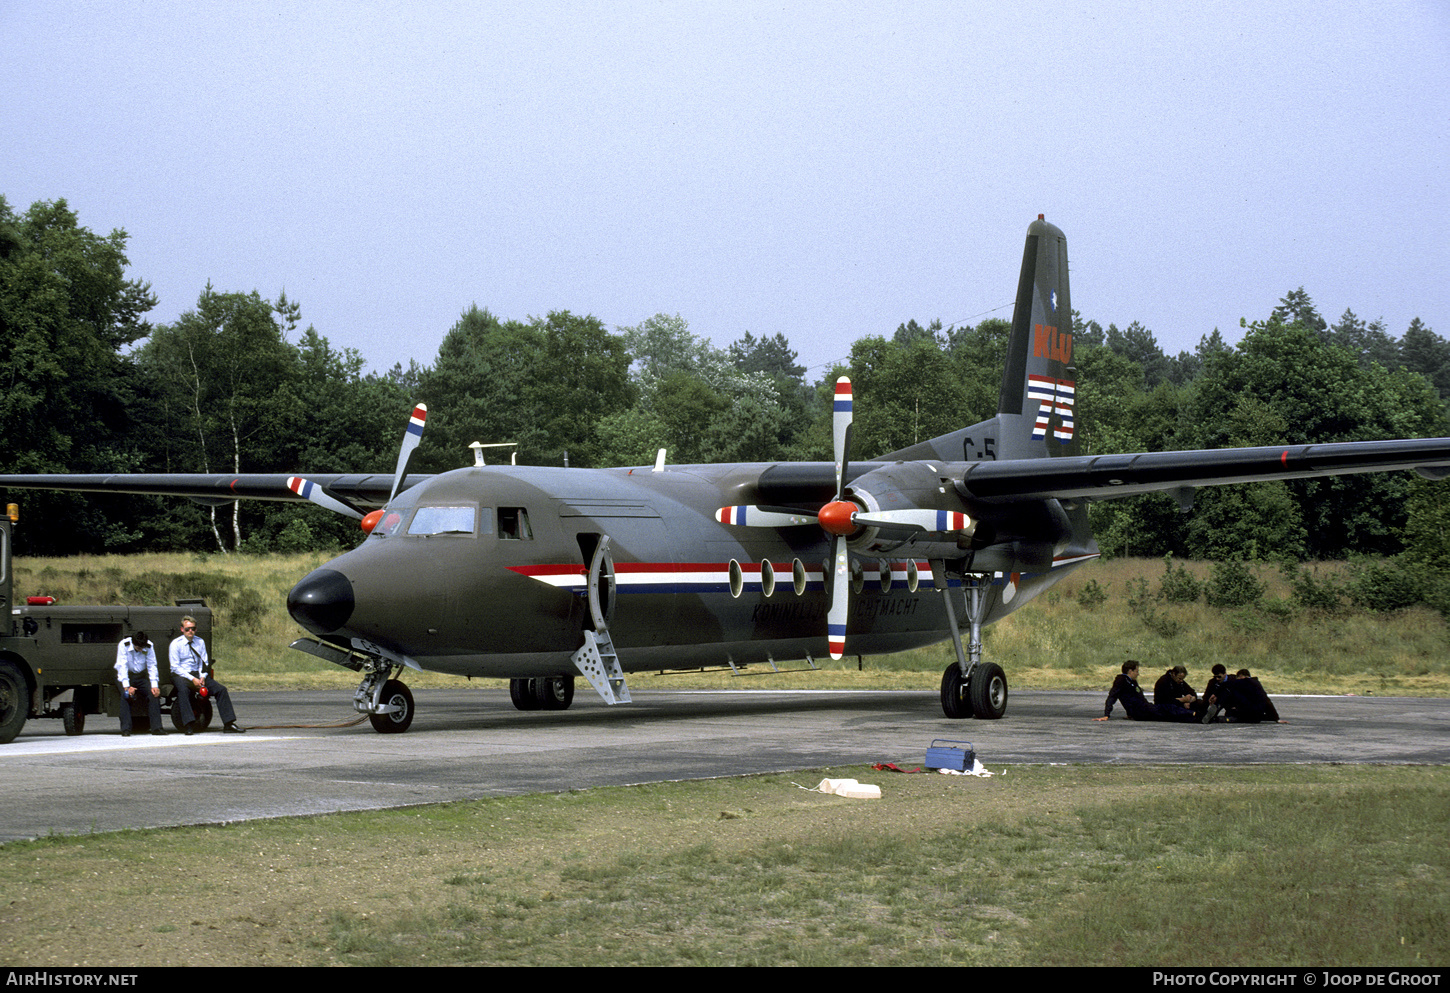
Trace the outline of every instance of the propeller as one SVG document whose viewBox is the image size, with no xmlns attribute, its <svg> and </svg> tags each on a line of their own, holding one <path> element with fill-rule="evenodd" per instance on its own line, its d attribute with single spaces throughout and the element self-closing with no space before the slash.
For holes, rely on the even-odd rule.
<svg viewBox="0 0 1450 993">
<path fill-rule="evenodd" d="M 360 520 L 363 531 L 370 533 L 384 514 L 382 508 L 363 515 L 351 507 L 327 494 L 321 485 L 301 476 L 288 477 L 287 488 L 298 496 L 326 509 Z M 419 446 L 428 411 L 425 403 L 417 403 L 412 411 L 400 449 L 394 480 L 388 503 L 395 498 L 403 480 L 407 463 L 412 452 Z"/>
<path fill-rule="evenodd" d="M 412 453 L 419 446 L 427 415 L 427 405 L 420 402 L 413 408 L 400 448 L 392 489 L 388 501 L 389 506 L 396 496 L 402 482 L 408 460 Z M 384 515 L 385 508 L 372 511 L 362 519 L 361 526 L 364 531 L 370 534 Z"/>
<path fill-rule="evenodd" d="M 321 486 L 303 477 L 288 477 L 287 484 L 288 489 L 305 499 L 331 511 L 361 520 L 364 515 L 354 509 L 326 494 Z"/>
<path fill-rule="evenodd" d="M 723 506 L 715 514 L 716 520 L 727 525 L 747 527 L 788 527 L 815 524 L 832 536 L 832 570 L 831 593 L 827 616 L 828 646 L 832 659 L 840 659 L 845 653 L 845 635 L 849 614 L 849 567 L 848 548 L 851 538 L 866 528 L 904 538 L 922 532 L 933 533 L 968 532 L 975 526 L 970 516 L 960 511 L 915 507 L 901 509 L 868 511 L 856 502 L 845 497 L 845 486 L 848 473 L 853 419 L 853 394 L 849 377 L 841 377 L 836 383 L 833 407 L 833 439 L 836 485 L 834 498 L 822 506 L 815 515 L 795 508 L 746 505 Z"/>
<path fill-rule="evenodd" d="M 840 659 L 844 655 L 846 628 L 849 615 L 849 599 L 847 591 L 849 577 L 848 546 L 849 533 L 834 533 L 834 565 L 827 619 L 828 646 L 832 659 Z M 835 500 L 823 507 L 818 516 L 820 520 L 828 511 L 835 517 L 843 502 L 853 415 L 853 397 L 849 377 L 840 377 L 836 384 L 833 411 L 833 448 L 837 486 Z"/>
</svg>

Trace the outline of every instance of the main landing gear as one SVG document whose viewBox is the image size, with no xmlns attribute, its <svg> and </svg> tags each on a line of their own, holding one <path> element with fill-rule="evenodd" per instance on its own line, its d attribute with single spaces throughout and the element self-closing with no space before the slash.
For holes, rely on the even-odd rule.
<svg viewBox="0 0 1450 993">
<path fill-rule="evenodd" d="M 970 643 L 964 651 L 949 588 L 946 581 L 945 563 L 938 560 L 932 563 L 935 585 L 944 594 L 949 626 L 957 659 L 944 670 L 941 686 L 941 701 L 944 714 L 951 719 L 977 718 L 982 719 L 1001 719 L 1005 714 L 1008 697 L 1008 684 L 1002 668 L 994 663 L 982 662 L 982 624 L 986 613 L 988 576 L 978 573 L 964 573 L 963 587 L 967 600 Z"/>
<path fill-rule="evenodd" d="M 563 711 L 571 705 L 574 694 L 575 679 L 572 675 L 558 677 L 510 678 L 510 696 L 515 708 L 522 711 L 543 710 Z"/>
</svg>

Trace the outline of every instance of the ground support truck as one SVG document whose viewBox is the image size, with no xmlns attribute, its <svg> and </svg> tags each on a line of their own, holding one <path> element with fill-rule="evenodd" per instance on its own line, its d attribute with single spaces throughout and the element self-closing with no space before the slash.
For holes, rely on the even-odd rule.
<svg viewBox="0 0 1450 993">
<path fill-rule="evenodd" d="M 121 706 L 131 706 L 138 731 L 148 721 L 145 699 L 125 700 L 118 686 L 115 669 L 118 642 L 142 630 L 156 647 L 163 711 L 178 729 L 182 729 L 167 660 L 167 646 L 179 634 L 181 618 L 189 614 L 197 620 L 197 633 L 211 645 L 212 613 L 203 600 L 177 600 L 175 606 L 61 606 L 48 596 L 15 597 L 13 589 L 12 538 L 18 512 L 13 504 L 0 519 L 0 677 L 0 745 L 13 741 L 29 718 L 60 718 L 68 736 L 82 733 L 88 715 L 119 716 Z M 203 728 L 212 722 L 211 700 L 192 697 L 196 722 Z"/>
</svg>

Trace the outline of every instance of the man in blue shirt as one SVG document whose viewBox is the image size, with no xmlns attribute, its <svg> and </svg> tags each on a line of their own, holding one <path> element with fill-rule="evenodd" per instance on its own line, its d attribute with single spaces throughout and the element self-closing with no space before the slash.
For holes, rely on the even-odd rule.
<svg viewBox="0 0 1450 993">
<path fill-rule="evenodd" d="M 137 631 L 131 637 L 123 639 L 118 645 L 115 668 L 122 699 L 119 716 L 122 737 L 130 736 L 133 728 L 132 703 L 138 695 L 146 697 L 151 732 L 154 736 L 168 733 L 162 728 L 159 697 L 159 672 L 154 648 L 144 631 Z M 149 696 L 144 684 L 149 679 Z"/>
<path fill-rule="evenodd" d="M 181 633 L 170 645 L 169 662 L 173 682 L 177 688 L 177 703 L 186 735 L 194 732 L 195 717 L 191 705 L 189 687 L 205 691 L 206 695 L 214 699 L 219 713 L 224 723 L 223 733 L 242 733 L 246 730 L 238 726 L 227 688 L 214 679 L 207 671 L 209 658 L 204 640 L 196 635 L 196 622 L 190 615 L 182 618 Z"/>
</svg>

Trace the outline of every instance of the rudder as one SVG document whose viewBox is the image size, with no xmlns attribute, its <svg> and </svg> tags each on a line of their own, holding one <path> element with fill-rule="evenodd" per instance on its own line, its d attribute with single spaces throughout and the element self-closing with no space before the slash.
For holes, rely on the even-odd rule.
<svg viewBox="0 0 1450 993">
<path fill-rule="evenodd" d="M 1080 451 L 1075 421 L 1076 371 L 1073 361 L 1073 333 L 1066 241 L 1062 231 L 1039 216 L 1028 228 L 1011 335 L 999 400 L 999 458 L 1023 458 L 1075 455 Z"/>
</svg>

